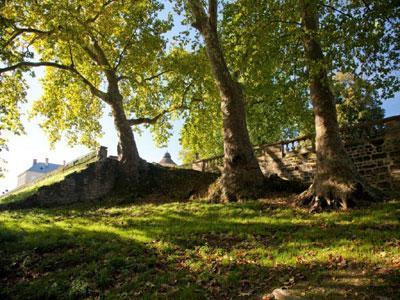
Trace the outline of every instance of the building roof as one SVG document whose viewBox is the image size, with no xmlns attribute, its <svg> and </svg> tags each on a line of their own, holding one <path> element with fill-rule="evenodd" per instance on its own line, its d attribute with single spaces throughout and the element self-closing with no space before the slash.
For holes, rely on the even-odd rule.
<svg viewBox="0 0 400 300">
<path fill-rule="evenodd" d="M 34 164 L 27 170 L 24 172 L 32 171 L 30 172 L 42 173 L 46 173 L 51 172 L 57 169 L 62 166 L 62 165 L 50 163 L 36 162 L 38 163 Z"/>
<path fill-rule="evenodd" d="M 171 159 L 171 155 L 167 152 L 166 152 L 163 157 L 159 163 L 160 165 L 165 166 L 174 166 L 177 164 Z"/>
</svg>

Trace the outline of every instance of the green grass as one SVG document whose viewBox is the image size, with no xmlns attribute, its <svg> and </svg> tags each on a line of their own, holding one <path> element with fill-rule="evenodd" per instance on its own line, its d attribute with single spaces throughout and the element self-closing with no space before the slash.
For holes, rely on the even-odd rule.
<svg viewBox="0 0 400 300">
<path fill-rule="evenodd" d="M 0 212 L 0 299 L 164 299 L 260 299 L 274 289 L 287 286 L 294 294 L 316 299 L 375 299 L 379 296 L 400 298 L 400 233 L 399 218 L 400 202 L 395 201 L 349 212 L 335 212 L 312 214 L 265 201 L 233 204 L 183 203 L 129 205 L 121 207 L 97 207 L 77 206 L 60 209 L 36 209 Z"/>
<path fill-rule="evenodd" d="M 15 191 L 11 191 L 10 193 L 0 197 L 0 204 L 3 204 L 12 202 L 16 202 L 24 199 L 36 193 L 40 187 L 51 185 L 58 182 L 62 181 L 66 176 L 75 172 L 79 172 L 86 168 L 88 164 L 93 162 L 98 158 L 94 158 L 90 160 L 67 169 L 63 171 L 58 172 L 51 176 L 43 178 L 44 179 L 37 182 Z"/>
</svg>

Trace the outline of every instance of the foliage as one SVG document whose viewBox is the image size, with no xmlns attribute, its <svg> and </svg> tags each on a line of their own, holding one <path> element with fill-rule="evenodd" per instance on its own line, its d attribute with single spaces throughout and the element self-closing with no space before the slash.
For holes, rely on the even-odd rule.
<svg viewBox="0 0 400 300">
<path fill-rule="evenodd" d="M 99 122 L 104 106 L 99 99 L 111 105 L 111 101 L 108 97 L 109 93 L 116 93 L 115 88 L 122 96 L 126 114 L 128 118 L 152 117 L 171 105 L 170 98 L 160 97 L 160 93 L 153 93 L 156 85 L 161 90 L 165 84 L 161 76 L 157 76 L 162 70 L 164 60 L 165 40 L 162 35 L 170 29 L 172 20 L 159 18 L 158 13 L 164 8 L 157 0 L 123 1 L 112 0 L 84 1 L 77 2 L 65 1 L 43 1 L 19 0 L 6 3 L 1 9 L 2 30 L 4 34 L 1 39 L 5 64 L 10 67 L 22 62 L 23 65 L 12 70 L 13 74 L 19 74 L 33 67 L 25 62 L 34 62 L 46 66 L 46 75 L 43 79 L 44 94 L 34 105 L 32 116 L 43 116 L 41 124 L 53 144 L 65 134 L 70 144 L 80 143 L 92 147 L 101 135 L 101 127 Z M 169 123 L 164 121 L 155 132 L 164 135 Z"/>
<path fill-rule="evenodd" d="M 393 1 L 319 1 L 321 29 L 320 37 L 323 48 L 326 53 L 326 61 L 333 75 L 339 72 L 345 73 L 349 72 L 369 85 L 379 101 L 394 97 L 395 92 L 399 91 L 400 82 L 395 73 L 400 68 L 400 54 L 398 46 L 399 34 L 398 28 L 400 20 L 399 14 L 400 6 Z"/>
<path fill-rule="evenodd" d="M 53 145 L 64 136 L 70 145 L 81 144 L 94 148 L 97 144 L 97 140 L 102 134 L 100 122 L 103 106 L 100 99 L 91 94 L 84 84 L 78 79 L 67 75 L 70 74 L 54 69 L 48 69 L 43 79 L 41 79 L 43 90 L 43 94 L 40 100 L 34 103 L 32 110 L 31 118 L 39 114 L 47 117 L 41 122 L 41 126 L 48 135 L 50 144 Z"/>
<path fill-rule="evenodd" d="M 32 116 L 43 116 L 41 124 L 54 144 L 65 134 L 70 144 L 80 143 L 93 147 L 103 132 L 99 123 L 104 106 L 82 79 L 81 75 L 99 89 L 107 84 L 105 67 L 95 61 L 88 50 L 93 48 L 95 40 L 121 80 L 119 84 L 128 118 L 158 117 L 157 122 L 145 124 L 153 133 L 157 144 L 162 146 L 171 135 L 172 121 L 182 117 L 185 121 L 181 137 L 184 161 L 192 160 L 197 152 L 202 158 L 222 153 L 222 142 L 218 95 L 214 86 L 202 44 L 197 34 L 187 31 L 169 41 L 180 45 L 165 53 L 167 40 L 163 35 L 172 27 L 172 19 L 158 17 L 163 5 L 156 1 L 90 1 L 75 3 L 68 1 L 42 1 L 33 5 L 31 0 L 20 0 L 2 3 L 0 32 L 1 58 L 6 66 L 25 60 L 51 61 L 74 67 L 80 74 L 64 70 L 47 68 L 45 77 L 42 81 L 45 93 L 34 106 Z M 229 67 L 245 90 L 249 132 L 253 144 L 261 144 L 314 131 L 301 43 L 302 35 L 296 1 L 246 0 L 220 1 L 220 38 Z M 356 1 L 317 1 L 321 20 L 320 38 L 332 79 L 338 72 L 353 74 L 355 79 L 352 90 L 358 97 L 351 96 L 348 85 L 335 84 L 343 112 L 338 113 L 351 124 L 366 119 L 365 113 L 375 113 L 377 104 L 394 95 L 400 85 L 393 72 L 399 65 L 397 42 L 398 8 L 394 1 L 378 1 L 371 3 Z M 29 69 L 23 68 L 14 71 L 8 80 L 21 81 L 14 91 L 15 100 L 23 99 L 25 87 L 20 73 Z M 179 113 L 184 109 L 190 109 L 190 113 Z M 190 19 L 186 18 L 184 24 L 190 24 Z M 141 127 L 135 127 L 136 131 L 140 133 Z"/>
<path fill-rule="evenodd" d="M 10 135 L 14 134 L 19 135 L 25 132 L 24 131 L 21 121 L 21 109 L 20 105 L 26 101 L 25 96 L 26 83 L 25 82 L 21 75 L 14 76 L 2 75 L 0 78 L 0 152 L 7 150 L 7 140 Z M 5 169 L 2 164 L 0 166 L 0 176 L 2 176 Z M 3 164 L 5 162 L 0 158 L 0 163 Z"/>
<path fill-rule="evenodd" d="M 306 212 L 274 204 L 284 200 L 280 197 L 267 201 L 229 204 L 183 203 L 127 205 L 123 207 L 77 206 L 60 209 L 38 209 L 0 212 L 0 297 L 20 299 L 122 298 L 133 299 L 167 298 L 180 299 L 205 299 L 240 298 L 259 299 L 276 288 L 286 286 L 297 295 L 315 299 L 336 299 L 345 298 L 358 299 L 400 296 L 398 287 L 399 269 L 399 224 L 396 212 L 400 207 L 398 201 L 375 205 L 371 208 L 355 210 L 351 212 L 331 212 L 311 215 Z"/>
<path fill-rule="evenodd" d="M 172 116 L 172 119 L 184 119 L 185 123 L 181 132 L 181 138 L 182 144 L 189 146 L 185 149 L 193 154 L 197 152 L 203 155 L 204 152 L 212 153 L 215 140 L 220 138 L 220 133 L 214 138 L 212 134 L 207 136 L 206 131 L 213 132 L 222 130 L 222 126 L 219 114 L 219 105 L 215 101 L 218 96 L 212 77 L 210 73 L 209 66 L 204 50 L 190 52 L 186 50 L 180 45 L 176 45 L 170 49 L 167 57 L 162 66 L 167 72 L 163 75 L 164 87 L 156 86 L 151 87 L 164 99 L 169 99 L 171 108 L 180 108 L 173 111 L 158 123 L 168 122 Z M 200 117 L 205 111 L 214 117 L 205 122 Z M 193 139 L 201 139 L 201 143 L 191 141 Z M 167 138 L 165 138 L 162 142 L 166 142 Z M 152 131 L 158 128 L 153 127 Z"/>
<path fill-rule="evenodd" d="M 180 48 L 177 48 L 172 51 L 173 58 L 170 62 L 174 65 L 175 71 L 170 73 L 167 79 L 171 82 L 179 82 L 180 80 L 185 82 L 175 89 L 175 97 L 182 97 L 182 100 L 191 103 L 190 109 L 180 116 L 184 119 L 184 124 L 181 130 L 181 136 L 180 141 L 183 149 L 181 155 L 185 163 L 193 161 L 197 154 L 204 158 L 222 153 L 222 121 L 220 109 L 219 96 L 209 67 L 209 63 L 203 48 L 190 52 Z"/>
<path fill-rule="evenodd" d="M 302 42 L 303 35 L 297 1 L 245 0 L 223 1 L 218 4 L 222 10 L 220 17 L 219 32 L 227 62 L 244 88 L 247 100 L 247 116 L 249 130 L 253 144 L 260 144 L 313 132 L 313 123 L 309 100 L 309 94 Z M 325 62 L 337 96 L 340 121 L 342 125 L 350 125 L 381 116 L 382 112 L 378 107 L 384 100 L 392 97 L 399 89 L 399 81 L 394 72 L 399 69 L 398 33 L 399 16 L 399 8 L 394 1 L 377 1 L 373 2 L 351 1 L 316 1 L 316 5 L 320 14 L 320 31 L 319 38 L 326 58 Z M 338 73 L 352 73 L 355 79 L 351 86 L 333 81 Z M 190 133 L 193 138 L 184 144 L 184 149 L 196 143 L 200 146 L 204 139 L 195 139 L 198 135 L 206 136 L 197 127 L 195 132 Z M 199 116 L 204 124 L 213 118 L 206 111 Z M 212 128 L 204 127 L 204 131 L 210 132 Z M 348 93 L 356 93 L 354 97 Z M 215 146 L 212 149 L 221 149 Z"/>
<path fill-rule="evenodd" d="M 249 131 L 254 144 L 263 144 L 297 136 L 300 132 L 306 134 L 313 130 L 312 117 L 306 91 L 307 89 L 303 65 L 294 57 L 299 56 L 297 21 L 287 21 L 289 12 L 293 13 L 290 1 L 281 2 L 273 1 L 258 1 L 256 6 L 254 1 L 242 0 L 229 2 L 225 5 L 221 22 L 221 36 L 228 62 L 244 88 L 247 101 L 247 111 Z"/>
<path fill-rule="evenodd" d="M 295 136 L 300 132 L 305 133 L 312 131 L 312 117 L 308 103 L 308 99 L 304 97 L 305 87 L 300 89 L 289 82 L 291 71 L 285 69 L 288 65 L 282 64 L 279 60 L 281 50 L 271 36 L 280 34 L 279 30 L 266 30 L 265 21 L 269 16 L 269 11 L 262 6 L 269 5 L 267 0 L 254 6 L 253 1 L 230 1 L 222 4 L 222 9 L 219 33 L 225 56 L 230 69 L 243 87 L 246 98 L 247 122 L 250 135 L 253 144 L 262 144 Z M 221 124 L 221 116 L 215 113 L 219 105 L 219 95 L 210 93 L 214 98 L 215 103 L 206 103 L 206 108 L 198 111 L 194 108 L 190 113 L 191 118 L 185 119 L 185 127 L 181 141 L 186 162 L 194 158 L 194 153 L 198 153 L 203 158 L 222 154 L 222 142 L 221 127 L 215 125 Z M 186 43 L 191 38 L 193 53 L 200 52 L 205 52 L 201 43 L 196 35 L 189 35 L 185 32 L 183 38 Z M 184 20 L 183 24 L 190 24 L 190 16 Z"/>
<path fill-rule="evenodd" d="M 350 127 L 365 122 L 381 119 L 384 117 L 384 111 L 380 106 L 381 100 L 374 98 L 375 91 L 369 83 L 359 78 L 354 78 L 354 75 L 348 73 L 344 74 L 339 72 L 334 76 L 335 83 L 333 87 L 337 97 L 337 109 L 339 126 L 344 127 Z"/>
</svg>

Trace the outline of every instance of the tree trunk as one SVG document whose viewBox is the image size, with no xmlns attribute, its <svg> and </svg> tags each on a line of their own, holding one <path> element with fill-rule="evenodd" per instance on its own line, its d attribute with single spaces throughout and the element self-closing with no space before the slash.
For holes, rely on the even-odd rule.
<svg viewBox="0 0 400 300">
<path fill-rule="evenodd" d="M 207 53 L 216 84 L 219 90 L 221 99 L 221 108 L 223 121 L 224 153 L 224 166 L 221 181 L 222 191 L 222 199 L 226 201 L 235 201 L 239 199 L 252 198 L 259 196 L 264 184 L 264 177 L 254 154 L 247 129 L 243 90 L 238 82 L 233 79 L 229 71 L 225 61 L 218 37 L 216 27 L 216 10 L 213 16 L 206 17 L 199 15 L 199 8 L 204 11 L 199 2 L 191 1 L 192 11 L 198 23 L 193 25 L 198 29 L 204 38 Z"/>
<path fill-rule="evenodd" d="M 317 38 L 318 32 L 318 28 L 317 5 L 310 0 L 300 0 L 300 5 L 302 20 L 302 25 L 305 32 L 304 45 L 305 54 L 309 75 L 310 94 L 315 117 L 316 137 L 316 153 L 317 157 L 316 166 L 316 171 L 313 182 L 309 189 L 298 196 L 297 200 L 300 205 L 308 206 L 315 211 L 330 208 L 338 209 L 336 208 L 346 209 L 356 204 L 361 201 L 367 201 L 376 200 L 380 197 L 380 193 L 367 184 L 359 175 L 347 154 L 340 136 L 336 111 L 335 100 L 330 88 L 323 52 Z"/>
<path fill-rule="evenodd" d="M 121 163 L 124 174 L 129 182 L 136 182 L 138 178 L 138 174 L 141 161 L 138 152 L 133 133 L 124 111 L 121 96 L 115 96 L 110 102 L 111 107 L 115 125 L 117 132 L 119 140 L 118 147 L 118 156 Z"/>
</svg>

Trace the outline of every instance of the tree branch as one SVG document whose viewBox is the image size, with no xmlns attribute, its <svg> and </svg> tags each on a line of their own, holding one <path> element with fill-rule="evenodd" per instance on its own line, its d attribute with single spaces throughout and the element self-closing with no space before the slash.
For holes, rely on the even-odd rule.
<svg viewBox="0 0 400 300">
<path fill-rule="evenodd" d="M 73 55 L 72 48 L 70 42 L 68 43 L 69 51 L 70 58 L 71 64 L 71 66 L 75 66 Z"/>
<path fill-rule="evenodd" d="M 162 111 L 158 114 L 152 118 L 148 117 L 127 120 L 131 126 L 143 124 L 154 124 L 163 116 L 174 111 L 179 110 L 189 109 L 190 105 L 195 102 L 200 102 L 203 100 L 201 99 L 193 98 L 191 102 L 189 105 L 185 105 L 184 101 L 185 97 L 193 83 L 194 82 L 190 82 L 185 88 L 183 93 L 181 105 L 170 107 L 172 108 L 168 109 Z"/>
<path fill-rule="evenodd" d="M 112 68 L 116 71 L 122 62 L 124 56 L 126 51 L 128 48 L 132 43 L 133 36 L 133 34 L 125 44 L 122 49 L 119 55 L 116 63 L 114 67 Z"/>
<path fill-rule="evenodd" d="M 143 79 L 145 81 L 150 81 L 161 76 L 162 75 L 166 73 L 171 72 L 170 70 L 166 70 L 159 72 L 159 73 Z"/>
<path fill-rule="evenodd" d="M 12 34 L 11 36 L 6 42 L 4 46 L 5 47 L 7 46 L 14 40 L 19 36 L 24 33 L 35 33 L 41 35 L 45 35 L 50 34 L 54 32 L 54 30 L 46 31 L 41 30 L 33 28 L 21 28 L 14 26 L 13 26 L 15 30 Z"/>
<path fill-rule="evenodd" d="M 49 34 L 54 32 L 54 30 L 49 30 L 49 31 L 37 29 L 35 28 L 20 28 L 16 26 L 14 27 L 16 31 L 18 31 L 26 33 L 32 33 L 45 34 Z"/>
<path fill-rule="evenodd" d="M 101 66 L 105 67 L 104 71 L 109 84 L 109 89 L 110 87 L 113 89 L 118 89 L 118 78 L 115 71 L 112 67 L 104 51 L 100 46 L 97 41 L 97 40 L 92 37 L 93 43 L 94 53 L 97 58 L 97 63 Z"/>
<path fill-rule="evenodd" d="M 373 8 L 372 10 L 369 3 L 366 2 L 368 1 L 363 0 L 362 1 L 365 6 L 367 11 L 371 13 L 373 12 Z M 384 17 L 391 25 L 395 25 L 394 24 L 390 18 L 388 17 L 383 15 L 383 19 Z"/>
<path fill-rule="evenodd" d="M 113 2 L 115 1 L 113 0 L 109 0 L 107 1 L 103 4 L 98 12 L 91 18 L 88 19 L 83 23 L 87 24 L 95 22 L 101 15 L 105 8 Z"/>
<path fill-rule="evenodd" d="M 93 37 L 91 37 L 93 44 L 94 53 L 97 60 L 96 60 L 99 65 L 104 66 L 108 69 L 107 70 L 111 71 L 112 68 L 109 62 L 105 53 L 98 43 L 96 39 Z"/>
<path fill-rule="evenodd" d="M 326 4 L 319 4 L 322 6 L 330 9 L 339 13 L 348 17 L 349 18 L 354 19 L 352 15 L 345 12 L 341 10 L 336 8 L 333 6 Z"/>
<path fill-rule="evenodd" d="M 96 62 L 97 63 L 99 63 L 99 60 L 95 53 L 87 46 L 86 45 L 82 45 L 82 47 L 92 60 Z"/>
<path fill-rule="evenodd" d="M 66 70 L 70 70 L 71 67 L 66 65 L 59 64 L 54 62 L 28 62 L 24 61 L 4 68 L 0 68 L 0 74 L 10 71 L 11 71 L 25 67 L 35 67 L 48 66 Z"/>
<path fill-rule="evenodd" d="M 160 113 L 155 116 L 151 118 L 149 117 L 145 117 L 134 119 L 132 119 L 128 120 L 128 121 L 130 125 L 131 126 L 143 124 L 154 124 L 163 116 L 167 114 L 177 110 L 182 110 L 187 109 L 190 107 L 186 105 L 180 105 L 178 106 L 172 107 L 172 108 L 161 111 Z"/>
<path fill-rule="evenodd" d="M 128 120 L 130 126 L 138 125 L 143 124 L 153 124 L 157 122 L 159 118 L 160 118 L 164 115 L 170 112 L 170 110 L 163 110 L 163 111 L 154 117 L 153 118 L 145 117 L 141 118 L 133 119 Z"/>
<path fill-rule="evenodd" d="M 217 28 L 218 7 L 217 0 L 209 0 L 208 3 L 208 9 L 209 21 L 211 28 L 212 28 L 216 30 Z"/>
<path fill-rule="evenodd" d="M 208 20 L 209 20 L 205 12 L 203 4 L 201 4 L 199 0 L 188 0 L 188 4 L 192 15 L 194 20 L 192 26 L 197 29 L 202 33 L 203 33 Z"/>
<path fill-rule="evenodd" d="M 93 50 L 91 49 L 87 46 L 82 46 L 82 47 L 85 51 L 100 67 L 104 67 L 104 72 L 109 84 L 109 88 L 112 85 L 115 89 L 118 85 L 119 78 L 116 75 L 115 71 L 111 66 L 107 58 L 105 53 L 96 40 L 92 35 L 91 38 L 93 42 Z"/>
<path fill-rule="evenodd" d="M 0 74 L 11 71 L 19 69 L 26 67 L 32 68 L 33 67 L 41 67 L 43 66 L 52 67 L 63 70 L 69 71 L 77 75 L 82 81 L 84 83 L 89 87 L 92 94 L 100 98 L 106 102 L 108 103 L 108 99 L 107 94 L 97 88 L 77 70 L 74 66 L 70 66 L 61 64 L 54 62 L 30 62 L 24 61 L 4 68 L 0 68 Z"/>
<path fill-rule="evenodd" d="M 72 67 L 71 71 L 78 75 L 85 84 L 89 87 L 91 92 L 93 95 L 98 97 L 107 103 L 110 104 L 109 98 L 107 94 L 107 93 L 104 92 L 95 87 L 92 83 L 81 74 L 77 69 L 73 68 Z"/>
<path fill-rule="evenodd" d="M 170 70 L 165 70 L 156 74 L 142 79 L 142 81 L 150 81 L 161 76 L 162 75 L 169 72 L 173 72 Z M 133 78 L 131 76 L 121 75 L 122 76 L 118 76 L 117 79 L 118 81 L 123 80 L 129 80 Z M 139 84 L 140 82 L 134 79 L 134 81 L 138 83 Z"/>
</svg>

